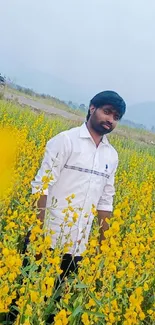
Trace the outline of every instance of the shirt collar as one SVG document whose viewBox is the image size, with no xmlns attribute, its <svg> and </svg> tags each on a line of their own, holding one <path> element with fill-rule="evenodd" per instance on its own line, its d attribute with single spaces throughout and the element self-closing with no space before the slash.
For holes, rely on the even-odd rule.
<svg viewBox="0 0 155 325">
<path fill-rule="evenodd" d="M 92 139 L 92 137 L 86 125 L 86 123 L 83 123 L 80 128 L 80 138 L 88 138 Z M 109 142 L 105 134 L 102 138 L 102 143 L 108 145 L 109 145 Z"/>
</svg>

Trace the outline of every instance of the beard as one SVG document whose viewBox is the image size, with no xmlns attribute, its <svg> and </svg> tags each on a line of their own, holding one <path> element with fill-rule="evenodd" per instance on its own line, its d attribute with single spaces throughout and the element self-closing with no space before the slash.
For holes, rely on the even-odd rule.
<svg viewBox="0 0 155 325">
<path fill-rule="evenodd" d="M 100 122 L 100 123 L 94 120 L 91 121 L 91 126 L 96 133 L 102 136 L 103 135 L 107 134 L 111 132 L 112 132 L 113 129 L 111 125 L 105 122 Z M 108 127 L 108 128 L 106 127 L 107 125 Z"/>
</svg>

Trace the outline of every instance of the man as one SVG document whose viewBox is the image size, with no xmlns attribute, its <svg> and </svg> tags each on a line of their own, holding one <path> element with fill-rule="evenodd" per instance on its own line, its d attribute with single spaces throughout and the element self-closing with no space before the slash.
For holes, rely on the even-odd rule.
<svg viewBox="0 0 155 325">
<path fill-rule="evenodd" d="M 44 223 L 46 207 L 50 212 L 50 216 L 46 224 L 48 229 L 52 229 L 55 233 L 52 237 L 52 248 L 54 248 L 61 233 L 61 225 L 64 219 L 64 215 L 62 212 L 67 205 L 66 198 L 72 194 L 76 194 L 72 203 L 73 207 L 82 209 L 78 213 L 77 221 L 73 224 L 72 228 L 65 227 L 64 233 L 61 237 L 62 246 L 66 241 L 66 236 L 69 231 L 73 245 L 63 259 L 62 266 L 63 271 L 69 270 L 73 271 L 77 265 L 77 263 L 81 258 L 81 254 L 85 249 L 85 245 L 88 241 L 89 235 L 93 220 L 93 214 L 90 212 L 93 204 L 97 209 L 100 228 L 100 240 L 104 240 L 104 231 L 109 228 L 105 220 L 110 217 L 113 207 L 114 185 L 114 178 L 118 163 L 118 156 L 116 150 L 112 147 L 107 139 L 106 134 L 110 133 L 115 127 L 124 114 L 126 109 L 126 105 L 124 101 L 116 92 L 110 91 L 105 91 L 98 94 L 91 100 L 86 121 L 83 125 L 63 132 L 54 137 L 47 142 L 45 154 L 40 168 L 32 184 L 33 193 L 42 188 L 42 177 L 46 175 L 46 170 L 51 171 L 54 178 L 49 184 L 48 189 L 44 190 L 43 195 L 39 198 L 38 207 L 40 211 L 38 218 Z M 57 207 L 51 208 L 52 197 L 57 198 Z M 82 235 L 85 230 L 85 236 Z M 87 218 L 84 216 L 88 214 Z"/>
</svg>

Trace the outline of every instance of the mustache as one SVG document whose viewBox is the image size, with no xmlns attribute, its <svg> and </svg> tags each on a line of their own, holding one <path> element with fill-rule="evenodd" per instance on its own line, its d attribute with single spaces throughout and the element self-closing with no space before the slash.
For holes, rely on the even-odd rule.
<svg viewBox="0 0 155 325">
<path fill-rule="evenodd" d="M 103 122 L 102 125 L 104 126 L 105 125 L 111 128 L 112 128 L 112 123 L 108 122 Z"/>
</svg>

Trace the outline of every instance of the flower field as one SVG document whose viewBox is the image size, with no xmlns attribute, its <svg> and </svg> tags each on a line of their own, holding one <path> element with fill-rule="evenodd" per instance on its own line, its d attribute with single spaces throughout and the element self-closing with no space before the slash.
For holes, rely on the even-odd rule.
<svg viewBox="0 0 155 325">
<path fill-rule="evenodd" d="M 83 255 L 78 274 L 74 274 L 60 282 L 62 256 L 72 244 L 68 239 L 64 247 L 58 245 L 53 251 L 49 250 L 52 240 L 52 235 L 40 227 L 40 222 L 37 218 L 37 211 L 36 204 L 40 194 L 32 195 L 30 184 L 39 167 L 47 140 L 62 130 L 75 126 L 75 123 L 55 117 L 47 119 L 44 115 L 37 115 L 30 110 L 17 107 L 13 104 L 1 101 L 0 106 L 0 139 L 1 143 L 0 152 L 0 213 L 1 217 L 0 228 L 0 324 L 28 325 L 32 324 L 37 325 L 53 324 L 58 325 L 105 325 L 155 325 L 155 194 L 154 190 L 155 178 L 155 151 L 153 146 L 143 145 L 116 135 L 111 135 L 110 140 L 119 153 L 119 166 L 116 177 L 116 192 L 113 215 L 109 222 L 109 230 L 105 232 L 106 239 L 100 246 L 98 242 L 99 232 L 95 207 L 91 208 L 95 215 L 93 228 L 87 248 Z M 64 212 L 64 224 L 72 227 L 72 223 L 68 224 L 68 215 L 72 216 L 73 223 L 78 217 L 78 211 L 72 205 L 74 201 L 74 192 L 66 200 L 66 208 Z M 26 251 L 23 250 L 25 237 L 31 229 L 30 242 Z M 48 177 L 44 178 L 46 188 L 48 181 Z"/>
</svg>

